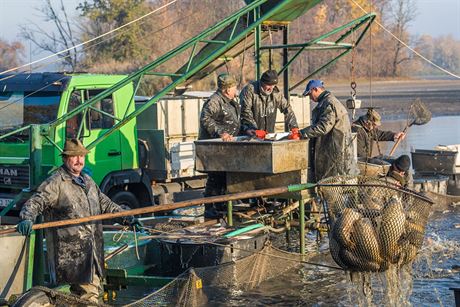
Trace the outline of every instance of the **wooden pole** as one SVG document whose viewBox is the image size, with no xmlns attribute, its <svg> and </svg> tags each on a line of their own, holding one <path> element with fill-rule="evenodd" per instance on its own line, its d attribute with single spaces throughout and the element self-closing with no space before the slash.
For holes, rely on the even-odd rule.
<svg viewBox="0 0 460 307">
<path fill-rule="evenodd" d="M 74 219 L 56 221 L 33 225 L 33 230 L 80 224 L 95 221 L 110 219 L 143 214 L 166 211 L 170 211 L 181 208 L 203 204 L 206 204 L 220 202 L 225 202 L 233 200 L 249 198 L 253 198 L 265 196 L 281 194 L 291 192 L 296 192 L 305 189 L 315 187 L 315 184 L 310 184 L 303 184 L 272 188 L 243 192 L 232 194 L 201 198 L 174 203 L 140 208 L 113 213 L 108 213 Z M 16 232 L 15 228 L 10 229 L 0 230 L 0 235 L 2 235 Z"/>
</svg>

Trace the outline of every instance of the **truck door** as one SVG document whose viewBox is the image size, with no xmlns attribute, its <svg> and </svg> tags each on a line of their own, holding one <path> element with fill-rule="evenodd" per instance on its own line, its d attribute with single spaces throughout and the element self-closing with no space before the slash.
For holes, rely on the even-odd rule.
<svg viewBox="0 0 460 307">
<path fill-rule="evenodd" d="M 120 131 L 115 131 L 102 142 L 92 149 L 88 155 L 86 161 L 86 165 L 97 184 L 100 184 L 103 178 L 109 173 L 113 171 L 120 170 L 122 165 L 121 162 Z M 93 105 L 93 109 L 90 109 L 85 117 L 85 122 L 82 126 L 80 136 L 83 140 L 83 144 L 87 146 L 102 135 L 106 131 L 114 125 L 115 121 L 114 117 L 115 111 L 113 96 L 109 96 Z M 70 111 L 81 103 L 90 99 L 104 90 L 102 89 L 87 89 L 81 90 L 77 89 L 72 92 L 69 102 L 68 111 Z M 82 119 L 81 114 L 67 120 L 66 127 L 66 138 L 77 137 L 79 127 Z"/>
</svg>

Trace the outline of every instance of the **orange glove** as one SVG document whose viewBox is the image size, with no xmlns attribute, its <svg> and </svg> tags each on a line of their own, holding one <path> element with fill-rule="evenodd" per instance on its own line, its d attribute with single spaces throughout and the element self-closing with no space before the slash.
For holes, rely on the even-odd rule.
<svg viewBox="0 0 460 307">
<path fill-rule="evenodd" d="M 301 137 L 301 135 L 299 131 L 299 128 L 293 128 L 292 127 L 291 132 L 288 137 L 288 139 L 293 140 L 299 140 Z"/>
<path fill-rule="evenodd" d="M 265 139 L 267 132 L 264 130 L 255 130 L 255 134 L 257 138 L 262 139 L 262 140 Z"/>
</svg>

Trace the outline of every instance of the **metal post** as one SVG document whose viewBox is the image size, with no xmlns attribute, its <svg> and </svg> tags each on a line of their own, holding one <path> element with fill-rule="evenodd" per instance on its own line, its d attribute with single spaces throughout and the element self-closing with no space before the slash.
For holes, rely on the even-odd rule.
<svg viewBox="0 0 460 307">
<path fill-rule="evenodd" d="M 299 217 L 300 237 L 300 252 L 302 255 L 305 254 L 305 208 L 304 201 L 305 200 L 301 199 L 299 201 Z"/>
<path fill-rule="evenodd" d="M 285 98 L 289 101 L 290 97 L 289 86 L 289 70 L 288 68 L 283 71 L 283 82 L 284 94 Z M 286 45 L 289 43 L 289 27 L 287 24 L 283 29 L 283 44 Z M 283 67 L 285 67 L 289 61 L 288 56 L 288 48 L 284 48 L 283 51 Z"/>
<path fill-rule="evenodd" d="M 42 176 L 41 172 L 42 158 L 42 137 L 40 133 L 40 125 L 31 125 L 30 134 L 30 187 L 36 187 L 39 183 Z M 35 243 L 34 260 L 33 281 L 33 285 L 44 285 L 44 262 L 43 239 L 43 230 L 36 230 Z M 41 216 L 37 218 L 37 222 L 42 222 L 42 218 Z"/>
<path fill-rule="evenodd" d="M 259 80 L 261 74 L 260 59 L 260 54 L 261 34 L 261 25 L 258 25 L 255 29 L 255 74 L 256 74 L 254 79 Z M 255 10 L 256 19 L 260 19 L 260 7 L 257 7 Z"/>
<path fill-rule="evenodd" d="M 230 201 L 228 201 L 227 206 L 227 223 L 229 226 L 233 226 L 233 220 L 232 215 L 233 207 L 233 203 L 230 199 Z"/>
</svg>

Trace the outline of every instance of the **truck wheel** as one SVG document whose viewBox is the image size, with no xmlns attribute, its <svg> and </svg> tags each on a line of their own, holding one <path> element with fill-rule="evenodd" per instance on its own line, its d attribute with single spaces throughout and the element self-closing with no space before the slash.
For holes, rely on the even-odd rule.
<svg viewBox="0 0 460 307">
<path fill-rule="evenodd" d="M 119 191 L 114 193 L 111 197 L 112 201 L 116 203 L 121 206 L 127 206 L 132 209 L 139 208 L 139 202 L 134 194 L 130 192 L 126 191 Z"/>
</svg>

